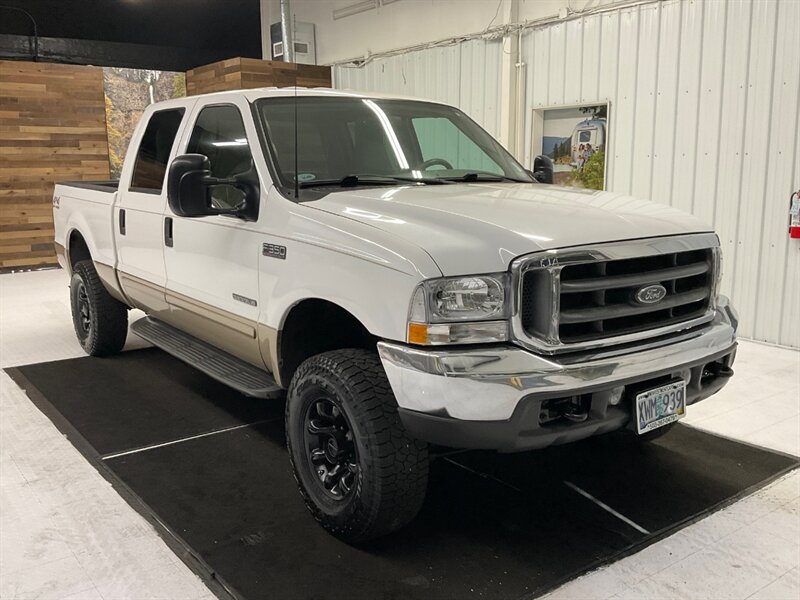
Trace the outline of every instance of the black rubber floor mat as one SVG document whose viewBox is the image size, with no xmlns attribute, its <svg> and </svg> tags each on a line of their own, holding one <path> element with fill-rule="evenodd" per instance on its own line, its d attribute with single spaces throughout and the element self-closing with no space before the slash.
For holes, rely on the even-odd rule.
<svg viewBox="0 0 800 600">
<path fill-rule="evenodd" d="M 679 426 L 657 443 L 644 445 L 631 435 L 609 435 L 573 445 L 514 455 L 469 452 L 440 455 L 433 464 L 427 501 L 415 523 L 397 534 L 355 549 L 343 544 L 320 529 L 303 506 L 285 452 L 281 402 L 246 399 L 158 350 L 143 350 L 108 359 L 84 358 L 22 367 L 8 371 L 34 401 L 117 486 L 121 493 L 156 525 L 192 567 L 239 598 L 335 598 L 529 598 L 594 567 L 637 550 L 797 466 L 797 459 Z"/>
</svg>

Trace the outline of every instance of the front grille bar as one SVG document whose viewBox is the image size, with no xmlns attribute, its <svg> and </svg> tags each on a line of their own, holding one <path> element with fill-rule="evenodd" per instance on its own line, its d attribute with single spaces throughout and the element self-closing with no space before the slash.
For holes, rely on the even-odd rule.
<svg viewBox="0 0 800 600">
<path fill-rule="evenodd" d="M 709 292 L 704 288 L 670 296 L 657 304 L 636 306 L 621 304 L 601 306 L 583 309 L 562 310 L 560 314 L 560 324 L 568 324 L 590 322 L 639 315 L 668 309 L 705 300 Z"/>
<path fill-rule="evenodd" d="M 660 281 L 691 277 L 707 273 L 711 267 L 707 262 L 684 266 L 661 269 L 638 274 L 591 278 L 568 281 L 561 281 L 561 293 L 576 293 L 620 288 L 655 283 Z"/>
</svg>

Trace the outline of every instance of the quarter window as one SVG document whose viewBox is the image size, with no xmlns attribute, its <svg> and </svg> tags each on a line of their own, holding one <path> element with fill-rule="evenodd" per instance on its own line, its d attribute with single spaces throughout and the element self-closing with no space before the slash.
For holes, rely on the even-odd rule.
<svg viewBox="0 0 800 600">
<path fill-rule="evenodd" d="M 154 193 L 161 193 L 166 173 L 167 165 L 184 112 L 183 108 L 160 111 L 153 113 L 148 123 L 138 149 L 130 186 L 130 190 Z"/>
</svg>

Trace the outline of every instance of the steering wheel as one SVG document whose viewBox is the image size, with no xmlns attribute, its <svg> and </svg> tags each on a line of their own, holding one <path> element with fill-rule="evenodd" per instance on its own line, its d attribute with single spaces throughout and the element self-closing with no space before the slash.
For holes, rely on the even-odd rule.
<svg viewBox="0 0 800 600">
<path fill-rule="evenodd" d="M 429 167 L 437 165 L 442 166 L 446 169 L 453 170 L 453 166 L 447 160 L 440 158 L 433 158 L 420 163 L 417 167 L 418 170 L 427 170 Z"/>
</svg>

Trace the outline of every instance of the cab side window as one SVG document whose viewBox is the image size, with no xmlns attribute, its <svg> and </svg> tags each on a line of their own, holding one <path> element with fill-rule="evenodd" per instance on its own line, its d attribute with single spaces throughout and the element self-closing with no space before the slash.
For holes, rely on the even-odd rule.
<svg viewBox="0 0 800 600">
<path fill-rule="evenodd" d="M 185 110 L 181 108 L 160 111 L 153 113 L 148 123 L 138 149 L 132 177 L 129 190 L 150 193 L 161 193 L 166 173 L 168 160 Z"/>
<path fill-rule="evenodd" d="M 246 172 L 252 168 L 252 155 L 246 135 L 243 121 L 239 109 L 232 105 L 218 105 L 207 107 L 201 110 L 194 126 L 186 152 L 193 154 L 202 154 L 210 160 L 211 176 L 218 178 L 229 178 Z M 211 191 L 211 203 L 216 208 L 236 208 L 244 202 L 245 196 L 243 191 L 231 185 L 222 184 L 213 187 Z"/>
</svg>

